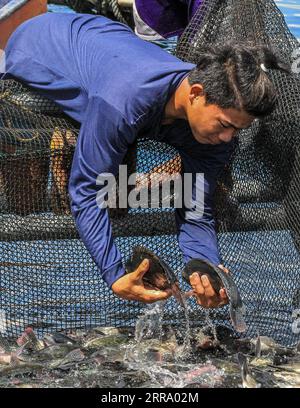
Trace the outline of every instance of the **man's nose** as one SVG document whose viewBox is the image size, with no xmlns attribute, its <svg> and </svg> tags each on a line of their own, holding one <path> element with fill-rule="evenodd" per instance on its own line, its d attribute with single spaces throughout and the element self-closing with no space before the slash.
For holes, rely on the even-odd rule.
<svg viewBox="0 0 300 408">
<path fill-rule="evenodd" d="M 223 131 L 219 134 L 219 140 L 226 143 L 230 142 L 236 133 L 236 130 L 232 128 L 230 128 Z"/>
</svg>

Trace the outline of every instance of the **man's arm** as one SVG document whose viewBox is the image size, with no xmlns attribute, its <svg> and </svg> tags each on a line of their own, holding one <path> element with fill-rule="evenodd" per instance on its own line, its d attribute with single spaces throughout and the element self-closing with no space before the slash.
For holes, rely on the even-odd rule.
<svg viewBox="0 0 300 408">
<path fill-rule="evenodd" d="M 183 253 L 185 263 L 194 258 L 201 258 L 209 261 L 216 265 L 220 266 L 221 262 L 217 241 L 217 237 L 215 229 L 215 222 L 213 216 L 213 199 L 217 178 L 220 173 L 229 159 L 233 148 L 233 144 L 213 146 L 204 145 L 195 150 L 191 151 L 180 150 L 183 167 L 183 173 L 192 173 L 192 198 L 195 203 L 197 198 L 198 211 L 191 211 L 185 207 L 176 210 L 176 221 L 178 229 L 178 235 L 179 245 Z M 224 290 L 217 295 L 206 278 L 200 279 L 197 273 L 191 276 L 191 284 L 194 290 L 197 294 L 198 303 L 207 307 L 214 307 L 222 305 L 227 301 L 226 294 Z M 203 174 L 204 178 L 202 177 L 196 178 L 197 174 Z"/>
<path fill-rule="evenodd" d="M 125 272 L 122 264 L 121 255 L 113 240 L 111 226 L 107 209 L 99 207 L 96 200 L 98 192 L 101 190 L 101 186 L 97 185 L 97 178 L 100 174 L 107 173 L 117 174 L 119 165 L 122 161 L 127 149 L 127 141 L 125 137 L 129 132 L 123 119 L 112 107 L 96 97 L 90 97 L 84 120 L 81 126 L 79 137 L 76 146 L 69 183 L 69 191 L 71 198 L 71 207 L 79 234 L 97 265 L 102 276 L 110 288 L 114 281 L 123 276 Z"/>
<path fill-rule="evenodd" d="M 97 179 L 100 174 L 109 173 L 116 175 L 128 147 L 135 139 L 135 131 L 127 123 L 120 113 L 100 98 L 95 95 L 89 99 L 84 120 L 82 124 L 74 155 L 69 185 L 72 212 L 75 219 L 77 228 L 80 236 L 98 267 L 103 279 L 114 291 L 119 296 L 127 299 L 148 302 L 164 299 L 170 296 L 169 292 L 145 290 L 142 281 L 143 274 L 148 270 L 149 265 L 142 265 L 133 273 L 126 275 L 122 263 L 121 255 L 114 242 L 107 208 L 99 208 L 97 201 L 97 196 L 101 189 L 101 185 L 97 185 Z"/>
</svg>

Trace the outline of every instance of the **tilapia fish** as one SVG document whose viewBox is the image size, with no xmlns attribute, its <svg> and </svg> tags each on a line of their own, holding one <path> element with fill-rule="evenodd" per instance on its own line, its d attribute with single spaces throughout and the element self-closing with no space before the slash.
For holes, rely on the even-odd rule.
<svg viewBox="0 0 300 408">
<path fill-rule="evenodd" d="M 198 272 L 199 276 L 207 275 L 214 290 L 219 293 L 220 289 L 225 288 L 228 297 L 230 301 L 230 316 L 234 327 L 238 332 L 242 332 L 246 331 L 247 327 L 244 320 L 245 308 L 242 302 L 242 300 L 237 287 L 230 274 L 226 273 L 220 268 L 216 266 L 205 260 L 199 259 L 191 259 L 186 265 L 182 272 L 182 275 L 186 282 L 190 284 L 190 277 L 194 272 Z"/>
<path fill-rule="evenodd" d="M 241 353 L 238 353 L 238 360 L 241 370 L 243 388 L 260 388 L 260 384 L 258 384 L 254 378 L 250 373 L 248 364 L 248 360 L 246 356 Z"/>
<path fill-rule="evenodd" d="M 183 304 L 182 297 L 179 286 L 178 280 L 175 274 L 171 268 L 160 258 L 148 249 L 142 246 L 138 246 L 133 248 L 133 253 L 131 258 L 126 262 L 125 267 L 127 273 L 134 272 L 144 259 L 149 259 L 149 268 L 143 277 L 143 281 L 146 287 L 150 289 L 160 290 L 164 291 L 171 288 L 172 293 L 176 299 L 180 304 Z"/>
</svg>

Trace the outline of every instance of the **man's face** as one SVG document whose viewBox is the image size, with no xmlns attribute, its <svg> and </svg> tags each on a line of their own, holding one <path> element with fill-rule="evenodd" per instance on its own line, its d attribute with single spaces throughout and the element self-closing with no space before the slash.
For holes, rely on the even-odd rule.
<svg viewBox="0 0 300 408">
<path fill-rule="evenodd" d="M 198 96 L 194 97 L 190 97 L 190 102 L 187 111 L 187 118 L 193 134 L 196 140 L 201 143 L 216 145 L 223 142 L 227 143 L 230 142 L 240 129 L 248 128 L 252 123 L 255 118 L 244 111 L 241 111 L 233 108 L 227 109 L 223 109 L 215 105 L 206 105 L 204 96 Z"/>
</svg>

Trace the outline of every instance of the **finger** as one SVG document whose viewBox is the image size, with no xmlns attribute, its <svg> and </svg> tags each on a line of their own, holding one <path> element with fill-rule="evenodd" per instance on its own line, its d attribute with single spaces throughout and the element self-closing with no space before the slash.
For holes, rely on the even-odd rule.
<svg viewBox="0 0 300 408">
<path fill-rule="evenodd" d="M 138 267 L 135 273 L 135 277 L 138 279 L 142 279 L 145 273 L 149 270 L 150 264 L 149 260 L 148 259 L 144 259 Z"/>
<path fill-rule="evenodd" d="M 195 292 L 199 295 L 204 295 L 205 291 L 200 278 L 199 274 L 196 272 L 190 276 L 190 283 Z"/>
<path fill-rule="evenodd" d="M 194 295 L 196 298 L 197 304 L 202 306 L 202 307 L 206 308 L 208 307 L 208 303 L 205 291 L 205 288 L 203 284 L 202 278 L 197 272 L 193 274 L 192 274 L 190 278 L 190 281 L 194 290 Z"/>
<path fill-rule="evenodd" d="M 229 300 L 225 289 L 223 287 L 219 292 L 219 302 L 217 306 L 218 307 L 222 307 L 227 304 L 228 304 Z"/>
<path fill-rule="evenodd" d="M 169 298 L 172 294 L 172 292 L 168 290 L 164 291 L 148 290 L 144 292 L 143 296 L 145 303 L 153 303 L 159 301 L 165 300 Z"/>
<path fill-rule="evenodd" d="M 219 292 L 220 296 L 222 300 L 226 300 L 227 302 L 228 298 L 228 297 L 225 289 L 223 287 Z"/>
<path fill-rule="evenodd" d="M 210 282 L 208 277 L 205 275 L 204 274 L 201 278 L 203 287 L 204 287 L 206 297 L 212 297 L 210 298 L 216 297 L 216 293 L 213 288 Z"/>
<path fill-rule="evenodd" d="M 229 274 L 230 273 L 228 269 L 225 267 L 223 266 L 225 265 L 218 265 L 218 267 L 224 271 L 224 272 Z"/>
</svg>

